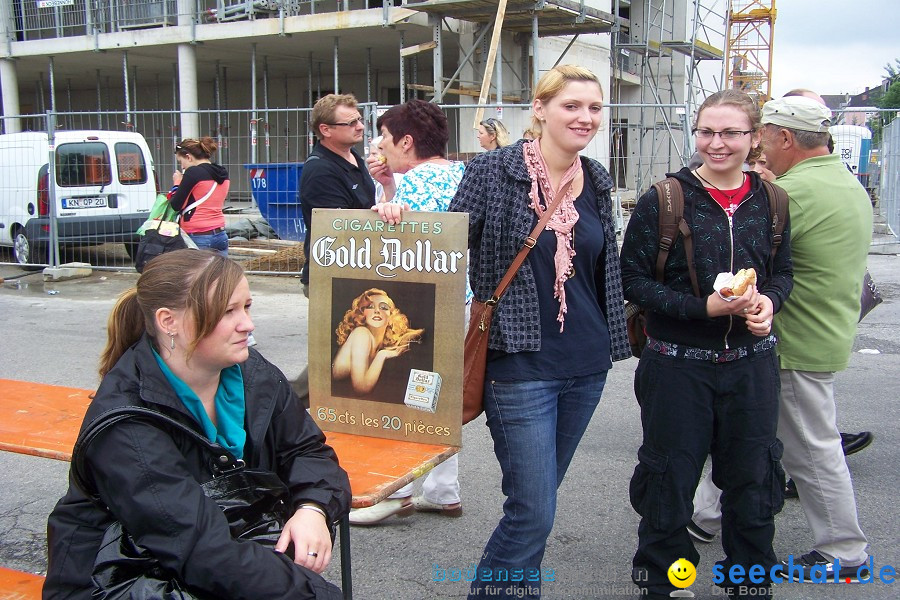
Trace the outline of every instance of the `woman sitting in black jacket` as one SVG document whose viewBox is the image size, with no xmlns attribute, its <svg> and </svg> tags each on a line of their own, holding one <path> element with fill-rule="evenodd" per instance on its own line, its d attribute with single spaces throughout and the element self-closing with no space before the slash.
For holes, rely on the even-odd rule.
<svg viewBox="0 0 900 600">
<path fill-rule="evenodd" d="M 134 406 L 148 408 L 178 420 L 218 443 L 250 468 L 275 472 L 289 489 L 289 517 L 274 550 L 258 543 L 234 541 L 219 505 L 205 495 L 200 484 L 213 478 L 207 450 L 147 421 L 126 420 L 109 427 L 86 447 L 84 463 L 105 510 L 89 500 L 73 483 L 50 515 L 48 526 L 49 566 L 43 598 L 92 598 L 92 570 L 105 529 L 115 520 L 171 574 L 196 594 L 211 598 L 340 598 L 340 591 L 319 575 L 330 562 L 332 547 L 330 524 L 348 513 L 350 498 L 349 480 L 312 418 L 299 405 L 284 374 L 246 344 L 254 325 L 250 317 L 251 294 L 241 266 L 209 251 L 183 250 L 164 254 L 149 264 L 134 288 L 122 294 L 108 321 L 108 342 L 99 366 L 102 382 L 85 417 L 83 428 L 111 409 Z"/>
</svg>

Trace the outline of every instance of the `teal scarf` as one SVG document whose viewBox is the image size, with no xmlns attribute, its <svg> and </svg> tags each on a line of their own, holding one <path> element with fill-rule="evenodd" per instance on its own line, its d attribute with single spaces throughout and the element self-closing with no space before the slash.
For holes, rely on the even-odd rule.
<svg viewBox="0 0 900 600">
<path fill-rule="evenodd" d="M 154 349 L 154 356 L 164 375 L 185 407 L 201 426 L 206 437 L 224 447 L 237 459 L 242 459 L 246 435 L 244 427 L 245 402 L 242 372 L 239 365 L 234 365 L 221 371 L 219 385 L 215 395 L 215 404 L 218 428 L 210 420 L 199 398 L 188 385 L 173 373 Z"/>
</svg>

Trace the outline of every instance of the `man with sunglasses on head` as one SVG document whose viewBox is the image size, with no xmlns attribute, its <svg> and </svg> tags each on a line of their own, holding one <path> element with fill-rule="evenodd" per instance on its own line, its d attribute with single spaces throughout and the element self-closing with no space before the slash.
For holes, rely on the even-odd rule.
<svg viewBox="0 0 900 600">
<path fill-rule="evenodd" d="M 329 94 L 318 100 L 311 113 L 312 128 L 319 140 L 303 166 L 300 182 L 300 196 L 302 215 L 307 228 L 304 244 L 304 253 L 307 258 L 301 276 L 304 293 L 309 298 L 309 261 L 311 216 L 313 208 L 368 209 L 375 204 L 375 184 L 368 171 L 364 158 L 353 148 L 364 139 L 365 122 L 359 111 L 356 98 L 350 94 Z"/>
</svg>

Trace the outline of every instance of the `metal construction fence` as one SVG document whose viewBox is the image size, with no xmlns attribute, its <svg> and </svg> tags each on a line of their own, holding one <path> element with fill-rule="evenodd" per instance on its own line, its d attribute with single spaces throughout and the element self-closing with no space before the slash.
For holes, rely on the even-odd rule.
<svg viewBox="0 0 900 600">
<path fill-rule="evenodd" d="M 219 148 L 213 159 L 229 171 L 231 186 L 225 209 L 231 254 L 253 272 L 298 273 L 302 265 L 302 243 L 305 227 L 300 215 L 299 182 L 302 166 L 315 142 L 310 126 L 310 108 L 283 109 L 178 111 L 61 112 L 3 118 L 18 119 L 17 128 L 26 133 L 0 136 L 0 262 L 36 266 L 81 261 L 102 269 L 129 269 L 138 238 L 135 232 L 160 192 L 169 191 L 177 165 L 174 152 L 185 118 L 197 124 L 202 136 L 211 136 Z M 608 167 L 616 185 L 613 191 L 618 223 L 621 228 L 625 210 L 650 183 L 685 163 L 691 155 L 684 142 L 688 122 L 664 129 L 612 121 L 583 152 Z M 894 232 L 900 231 L 900 180 L 900 125 L 893 123 L 881 130 L 877 126 L 874 146 L 869 128 L 851 126 L 839 134 L 834 130 L 836 150 L 871 193 Z M 449 158 L 466 161 L 480 150 L 475 138 L 475 105 L 442 105 L 450 126 Z M 527 104 L 487 105 L 482 116 L 500 118 L 515 140 L 530 124 L 531 107 Z M 363 102 L 359 107 L 367 125 L 361 152 L 366 152 L 375 132 L 376 116 L 386 108 Z M 639 109 L 676 112 L 674 105 L 641 105 Z M 670 140 L 666 143 L 642 144 L 640 136 Z M 632 105 L 609 105 L 610 110 L 636 108 Z M 835 119 L 847 123 L 847 112 Z"/>
<path fill-rule="evenodd" d="M 880 153 L 880 183 L 878 195 L 878 210 L 885 219 L 895 238 L 900 237 L 900 119 L 896 119 L 883 129 L 883 135 Z"/>
<path fill-rule="evenodd" d="M 34 267 L 77 261 L 102 269 L 128 269 L 139 238 L 134 232 L 147 215 L 158 193 L 169 191 L 177 165 L 174 150 L 181 137 L 183 113 L 176 111 L 122 111 L 114 112 L 73 112 L 15 116 L 23 133 L 0 135 L 0 246 L 0 262 L 25 264 Z M 298 273 L 301 267 L 304 229 L 299 207 L 299 179 L 302 166 L 315 142 L 310 126 L 310 108 L 200 111 L 187 116 L 198 119 L 200 135 L 212 137 L 219 149 L 212 159 L 228 169 L 231 187 L 225 208 L 231 255 L 253 272 Z M 450 126 L 449 158 L 466 161 L 479 151 L 474 128 L 476 107 L 472 105 L 443 106 Z M 484 117 L 502 117 L 515 140 L 530 122 L 531 105 L 493 105 L 486 108 Z M 370 102 L 358 106 L 367 126 L 360 153 L 367 153 L 380 109 Z M 586 154 L 610 165 L 607 138 L 602 131 L 586 150 Z"/>
</svg>

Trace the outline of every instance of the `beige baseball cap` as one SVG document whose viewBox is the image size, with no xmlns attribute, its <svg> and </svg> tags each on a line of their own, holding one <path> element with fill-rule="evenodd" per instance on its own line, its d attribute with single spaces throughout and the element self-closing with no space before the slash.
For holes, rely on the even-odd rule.
<svg viewBox="0 0 900 600">
<path fill-rule="evenodd" d="M 762 107 L 762 123 L 775 125 L 798 130 L 816 132 L 827 132 L 830 125 L 832 114 L 830 109 L 813 99 L 801 96 L 789 96 L 768 101 Z"/>
</svg>

